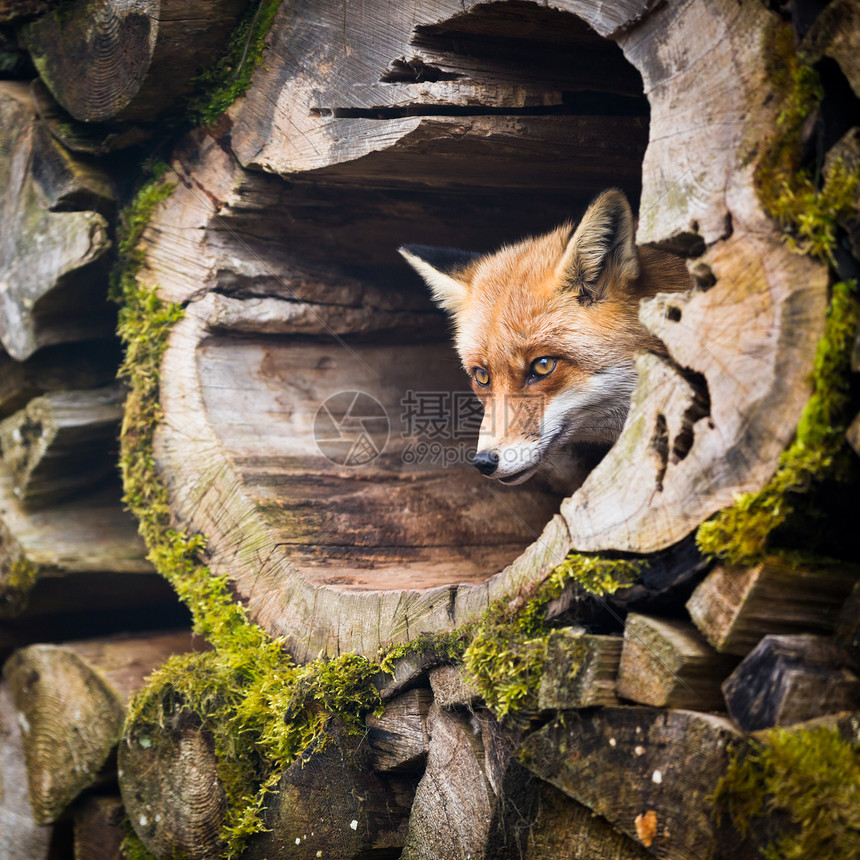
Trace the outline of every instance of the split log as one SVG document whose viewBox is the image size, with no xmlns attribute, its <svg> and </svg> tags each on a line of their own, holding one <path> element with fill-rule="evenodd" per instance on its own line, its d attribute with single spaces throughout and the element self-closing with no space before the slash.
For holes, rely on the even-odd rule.
<svg viewBox="0 0 860 860">
<path fill-rule="evenodd" d="M 25 408 L 0 423 L 0 456 L 11 472 L 15 496 L 28 508 L 48 506 L 101 482 L 108 476 L 116 473 L 116 455 L 125 389 L 115 384 L 97 389 L 53 393 L 33 399 Z"/>
<path fill-rule="evenodd" d="M 0 615 L 7 616 L 27 611 L 30 616 L 85 609 L 91 612 L 121 606 L 131 600 L 139 600 L 138 607 L 166 601 L 164 583 L 146 559 L 146 550 L 132 517 L 122 509 L 117 487 L 107 487 L 84 497 L 41 511 L 25 511 L 15 497 L 11 478 L 0 464 Z"/>
<path fill-rule="evenodd" d="M 846 656 L 835 641 L 829 638 L 811 635 L 777 636 L 769 635 L 747 656 L 722 686 L 730 715 L 745 733 L 771 727 L 790 725 L 819 716 L 857 708 L 860 704 L 860 679 L 845 666 Z"/>
<path fill-rule="evenodd" d="M 27 789 L 27 773 L 18 715 L 7 683 L 0 681 L 0 856 L 7 860 L 50 860 L 53 856 L 50 849 L 54 827 L 39 823 L 34 818 Z"/>
<path fill-rule="evenodd" d="M 160 373 L 163 421 L 154 453 L 176 523 L 205 535 L 213 571 L 228 575 L 251 616 L 273 635 L 285 635 L 296 658 L 351 651 L 372 655 L 381 646 L 453 628 L 501 597 L 519 596 L 547 577 L 570 548 L 652 553 L 676 544 L 708 516 L 769 480 L 809 397 L 809 373 L 823 324 L 828 285 L 825 266 L 790 252 L 754 195 L 754 175 L 780 111 L 779 95 L 768 78 L 770 38 L 782 20 L 760 4 L 628 4 L 611 10 L 572 0 L 553 10 L 534 4 L 407 3 L 396 10 L 373 2 L 348 15 L 342 2 L 300 0 L 278 11 L 269 39 L 269 51 L 246 96 L 230 107 L 217 132 L 199 130 L 184 139 L 171 163 L 181 184 L 155 211 L 140 248 L 147 256 L 140 280 L 167 300 L 188 303 L 186 317 L 174 328 Z M 399 266 L 393 248 L 402 241 L 489 249 L 576 213 L 599 186 L 621 184 L 637 198 L 646 113 L 638 73 L 651 108 L 638 240 L 696 254 L 713 275 L 693 294 L 657 298 L 641 310 L 645 324 L 667 344 L 667 357 L 645 356 L 629 420 L 618 443 L 555 517 L 559 499 L 529 486 L 504 493 L 474 475 L 464 451 L 475 435 L 439 440 L 437 464 L 403 462 L 423 437 L 403 434 L 408 391 L 441 393 L 443 425 L 462 383 L 446 330 Z M 388 416 L 390 438 L 379 421 L 364 442 L 365 464 L 360 471 L 333 447 L 328 458 L 313 436 L 314 420 L 326 399 L 348 391 L 370 394 L 368 418 Z M 604 80 L 611 92 L 598 99 L 586 96 Z M 337 20 L 321 41 L 319 23 Z M 336 400 L 329 418 L 348 416 Z"/>
<path fill-rule="evenodd" d="M 588 634 L 580 629 L 567 628 L 553 633 L 547 646 L 547 657 L 540 683 L 538 694 L 538 708 L 543 709 L 573 709 L 593 706 L 618 704 L 616 693 L 616 681 L 622 649 L 622 637 Z"/>
<path fill-rule="evenodd" d="M 422 769 L 428 748 L 429 738 L 427 724 L 428 712 L 434 697 L 428 689 L 415 689 L 392 699 L 379 716 L 369 715 L 366 719 L 370 767 L 376 772 L 414 772 Z"/>
<path fill-rule="evenodd" d="M 486 856 L 490 858 L 518 858 L 522 860 L 647 860 L 651 855 L 604 819 L 548 783 L 535 777 L 518 764 L 513 764 L 501 795 L 503 802 L 494 822 Z"/>
<path fill-rule="evenodd" d="M 433 670 L 429 674 L 429 679 L 435 702 L 441 707 L 445 708 L 458 707 L 471 707 L 482 698 L 479 690 L 468 680 L 461 666 L 443 666 Z"/>
<path fill-rule="evenodd" d="M 371 772 L 359 752 L 360 739 L 339 736 L 336 731 L 335 738 L 322 752 L 304 756 L 286 770 L 264 815 L 264 822 L 269 831 L 253 839 L 242 856 L 247 860 L 262 860 L 276 856 L 308 860 L 320 857 L 334 857 L 352 860 L 369 857 L 397 857 L 404 842 L 409 812 L 415 790 L 413 779 L 407 776 L 378 775 Z"/>
<path fill-rule="evenodd" d="M 125 818 L 125 810 L 119 797 L 111 796 L 94 796 L 86 799 L 74 812 L 74 860 L 122 860 L 121 844 L 126 836 L 121 824 Z"/>
<path fill-rule="evenodd" d="M 148 850 L 158 857 L 184 856 L 192 860 L 215 860 L 224 856 L 221 834 L 226 808 L 226 795 L 218 775 L 218 765 L 213 737 L 193 713 L 178 708 L 166 716 L 157 734 L 132 722 L 126 726 L 118 748 L 118 772 L 121 795 L 131 825 Z"/>
<path fill-rule="evenodd" d="M 618 695 L 638 703 L 658 707 L 687 708 L 706 711 L 725 709 L 720 683 L 736 667 L 737 659 L 716 653 L 692 624 L 678 621 L 662 620 L 632 613 L 626 619 L 623 650 L 621 656 L 617 685 Z"/>
<path fill-rule="evenodd" d="M 74 642 L 61 645 L 35 645 L 19 650 L 4 665 L 3 673 L 9 685 L 21 724 L 29 790 L 34 817 L 40 823 L 55 822 L 82 790 L 98 782 L 105 766 L 120 737 L 130 695 L 143 687 L 146 677 L 170 656 L 191 649 L 193 643 L 190 634 L 183 632 Z"/>
<path fill-rule="evenodd" d="M 837 619 L 835 634 L 835 638 L 840 647 L 851 662 L 852 667 L 860 670 L 860 581 L 858 581 L 842 608 Z"/>
<path fill-rule="evenodd" d="M 133 5 L 117 0 L 74 0 L 26 25 L 21 34 L 40 76 L 57 100 L 76 120 L 98 122 L 114 118 L 136 121 L 151 121 L 183 95 L 191 92 L 194 75 L 214 62 L 247 4 L 244 0 L 222 0 L 193 4 L 167 0 L 147 0 Z"/>
<path fill-rule="evenodd" d="M 860 98 L 860 69 L 857 62 L 857 57 L 860 50 L 860 8 L 854 0 L 834 0 L 824 8 L 805 36 L 801 46 L 811 61 L 815 62 L 824 57 L 828 57 L 837 63 L 848 80 L 855 94 Z"/>
<path fill-rule="evenodd" d="M 742 738 L 727 719 L 689 711 L 662 711 L 639 708 L 605 708 L 587 715 L 573 712 L 529 736 L 523 744 L 522 762 L 528 769 L 601 816 L 657 857 L 678 860 L 707 860 L 725 856 L 712 819 L 712 793 L 728 762 L 728 749 Z"/>
<path fill-rule="evenodd" d="M 113 209 L 113 196 L 107 176 L 97 168 L 71 157 L 37 120 L 26 84 L 0 81 L 0 187 L 3 191 L 0 212 L 0 341 L 8 354 L 17 360 L 24 360 L 42 346 L 105 336 L 113 332 L 115 313 L 108 305 L 106 295 L 106 253 L 110 246 L 108 223 L 105 217 Z"/>
<path fill-rule="evenodd" d="M 860 576 L 860 567 L 839 562 L 795 563 L 789 559 L 773 556 L 753 566 L 738 568 L 721 566 L 712 571 L 693 594 L 687 605 L 693 621 L 713 647 L 722 653 L 747 655 L 766 634 L 815 633 L 829 633 L 833 631 L 840 608 Z"/>
<path fill-rule="evenodd" d="M 445 710 L 434 704 L 431 708 L 428 720 L 430 743 L 426 769 L 417 787 L 402 855 L 403 860 L 447 860 L 452 857 L 483 858 L 496 798 L 485 771 L 483 746 L 479 726 L 467 717 Z"/>
<path fill-rule="evenodd" d="M 49 392 L 100 387 L 114 381 L 120 358 L 119 347 L 112 341 L 95 341 L 89 343 L 60 345 L 41 349 L 25 361 L 16 361 L 0 349 L 0 419 L 4 419 L 21 409 L 32 399 Z"/>
</svg>

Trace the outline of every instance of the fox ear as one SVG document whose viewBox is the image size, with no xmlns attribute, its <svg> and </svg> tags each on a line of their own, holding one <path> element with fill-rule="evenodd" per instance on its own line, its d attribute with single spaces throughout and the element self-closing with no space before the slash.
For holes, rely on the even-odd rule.
<svg viewBox="0 0 860 860">
<path fill-rule="evenodd" d="M 411 245 L 399 247 L 399 252 L 422 277 L 430 288 L 434 302 L 441 308 L 451 314 L 455 314 L 461 310 L 468 294 L 469 285 L 465 270 L 481 255 L 453 249 Z"/>
<path fill-rule="evenodd" d="M 624 193 L 617 189 L 609 189 L 598 196 L 591 204 L 568 242 L 559 267 L 559 277 L 564 286 L 577 292 L 582 303 L 591 303 L 601 298 L 611 284 L 635 279 L 639 274 L 639 258 L 634 239 L 634 222 L 630 206 Z"/>
</svg>

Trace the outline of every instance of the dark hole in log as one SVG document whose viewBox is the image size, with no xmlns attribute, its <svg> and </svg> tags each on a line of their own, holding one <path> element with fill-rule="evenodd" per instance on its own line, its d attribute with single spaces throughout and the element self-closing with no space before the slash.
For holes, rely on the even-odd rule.
<svg viewBox="0 0 860 860">
<path fill-rule="evenodd" d="M 668 426 L 665 415 L 659 413 L 656 418 L 654 434 L 651 443 L 653 449 L 657 455 L 658 461 L 657 476 L 655 482 L 658 492 L 663 490 L 663 480 L 668 466 L 669 444 Z"/>
</svg>

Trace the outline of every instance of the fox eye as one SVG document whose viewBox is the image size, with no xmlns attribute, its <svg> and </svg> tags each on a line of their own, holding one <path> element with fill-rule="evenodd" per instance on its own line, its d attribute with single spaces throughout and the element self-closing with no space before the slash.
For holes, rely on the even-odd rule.
<svg viewBox="0 0 860 860">
<path fill-rule="evenodd" d="M 473 372 L 474 379 L 478 384 L 482 386 L 486 386 L 489 384 L 490 378 L 488 371 L 482 368 L 475 368 Z"/>
<path fill-rule="evenodd" d="M 541 357 L 532 362 L 530 369 L 530 374 L 535 377 L 544 377 L 550 374 L 555 369 L 557 362 L 555 358 L 547 357 Z"/>
</svg>

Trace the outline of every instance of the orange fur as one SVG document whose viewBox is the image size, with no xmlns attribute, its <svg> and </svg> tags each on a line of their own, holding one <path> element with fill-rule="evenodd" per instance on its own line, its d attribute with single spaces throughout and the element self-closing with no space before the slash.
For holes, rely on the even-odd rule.
<svg viewBox="0 0 860 860">
<path fill-rule="evenodd" d="M 402 253 L 430 284 L 435 300 L 452 315 L 457 351 L 486 410 L 478 450 L 494 452 L 501 458 L 492 475 L 512 484 L 528 478 L 548 455 L 570 441 L 611 444 L 621 431 L 635 379 L 633 359 L 638 350 L 664 351 L 661 342 L 644 328 L 638 318 L 639 301 L 658 292 L 688 289 L 692 285 L 684 262 L 671 254 L 633 244 L 634 223 L 625 196 L 611 189 L 598 197 L 575 228 L 570 224 L 464 263 L 461 255 L 451 266 L 440 265 L 430 249 L 402 249 Z M 546 357 L 556 362 L 553 370 L 543 378 L 529 372 L 533 362 Z M 474 375 L 477 368 L 489 373 L 489 385 L 480 385 Z M 502 455 L 516 450 L 521 454 L 506 464 Z"/>
</svg>

